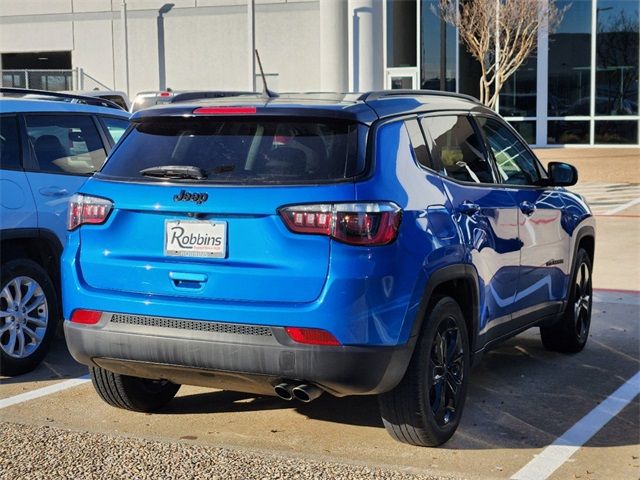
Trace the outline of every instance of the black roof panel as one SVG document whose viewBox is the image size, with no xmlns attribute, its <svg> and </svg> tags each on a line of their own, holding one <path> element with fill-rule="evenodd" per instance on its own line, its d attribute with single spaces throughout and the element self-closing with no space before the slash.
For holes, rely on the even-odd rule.
<svg viewBox="0 0 640 480">
<path fill-rule="evenodd" d="M 309 117 L 323 117 L 340 118 L 369 124 L 380 118 L 385 118 L 404 114 L 444 110 L 487 110 L 472 97 L 444 92 L 411 90 L 407 91 L 383 91 L 360 93 L 332 93 L 318 92 L 296 93 L 284 93 L 275 98 L 269 98 L 260 94 L 229 97 L 201 99 L 170 104 L 163 104 L 136 112 L 132 117 L 132 121 L 139 121 L 144 118 L 163 116 L 191 116 L 196 108 L 206 106 L 252 106 L 256 108 L 256 113 L 264 115 L 285 116 L 299 115 Z"/>
</svg>

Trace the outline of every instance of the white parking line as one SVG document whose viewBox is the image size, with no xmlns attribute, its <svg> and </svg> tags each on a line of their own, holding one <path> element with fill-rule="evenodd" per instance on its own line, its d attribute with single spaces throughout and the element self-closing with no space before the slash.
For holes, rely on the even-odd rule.
<svg viewBox="0 0 640 480">
<path fill-rule="evenodd" d="M 38 398 L 65 390 L 91 381 L 89 375 L 67 380 L 59 383 L 20 394 L 0 400 L 0 409 L 4 408 Z"/>
<path fill-rule="evenodd" d="M 545 480 L 564 463 L 583 445 L 613 418 L 640 393 L 640 370 L 606 399 L 546 448 L 519 471 L 511 477 L 511 480 Z"/>
<path fill-rule="evenodd" d="M 607 212 L 603 215 L 614 215 L 631 207 L 635 205 L 640 204 L 640 197 L 634 199 Z"/>
</svg>

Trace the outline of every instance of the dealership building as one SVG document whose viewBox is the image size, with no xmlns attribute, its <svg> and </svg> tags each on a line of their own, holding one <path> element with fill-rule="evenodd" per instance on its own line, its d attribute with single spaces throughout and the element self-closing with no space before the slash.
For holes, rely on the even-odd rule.
<svg viewBox="0 0 640 480">
<path fill-rule="evenodd" d="M 270 88 L 282 92 L 317 91 L 360 91 L 385 88 L 434 89 L 478 95 L 480 66 L 460 43 L 455 28 L 442 22 L 437 14 L 438 0 L 255 0 L 255 9 L 248 8 L 246 0 L 27 0 L 0 0 L 0 48 L 3 85 L 60 90 L 106 88 L 125 91 L 131 96 L 141 91 L 171 89 L 249 90 L 255 82 L 251 51 L 252 41 L 259 52 Z M 534 146 L 582 145 L 639 145 L 640 116 L 639 59 L 640 0 L 556 0 L 557 7 L 568 7 L 559 26 L 550 33 L 543 27 L 538 36 L 538 48 L 504 86 L 497 109 Z"/>
</svg>

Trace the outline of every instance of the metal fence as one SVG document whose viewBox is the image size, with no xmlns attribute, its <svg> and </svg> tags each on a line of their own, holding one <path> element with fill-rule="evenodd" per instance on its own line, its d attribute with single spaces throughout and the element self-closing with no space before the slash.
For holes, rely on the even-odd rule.
<svg viewBox="0 0 640 480">
<path fill-rule="evenodd" d="M 20 69 L 2 70 L 2 86 L 6 87 L 27 88 L 52 91 L 71 90 L 83 90 L 104 89 L 108 90 L 112 89 L 85 72 L 82 68 L 75 68 L 73 69 L 45 70 L 25 69 Z"/>
</svg>

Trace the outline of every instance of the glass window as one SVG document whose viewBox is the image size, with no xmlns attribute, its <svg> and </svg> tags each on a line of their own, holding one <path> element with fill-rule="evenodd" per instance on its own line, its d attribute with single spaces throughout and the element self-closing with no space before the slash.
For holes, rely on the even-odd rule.
<svg viewBox="0 0 640 480">
<path fill-rule="evenodd" d="M 467 94 L 479 99 L 480 93 L 479 83 L 481 76 L 481 65 L 467 50 L 465 45 L 461 42 L 458 49 L 459 67 L 459 73 L 458 82 L 460 94 L 461 93 Z"/>
<path fill-rule="evenodd" d="M 94 121 L 90 116 L 80 115 L 26 115 L 27 130 L 32 149 L 40 171 L 53 173 L 90 174 L 101 168 L 106 157 L 106 153 Z"/>
<path fill-rule="evenodd" d="M 99 174 L 116 178 L 155 179 L 140 173 L 145 169 L 167 166 L 189 166 L 201 168 L 207 183 L 262 184 L 286 184 L 345 179 L 357 175 L 362 169 L 357 157 L 357 126 L 353 123 L 336 120 L 315 120 L 296 117 L 295 122 L 284 119 L 261 117 L 251 121 L 233 119 L 157 117 L 149 119 L 137 124 L 122 140 L 121 147 L 113 151 L 109 161 Z"/>
<path fill-rule="evenodd" d="M 555 116 L 590 115 L 590 83 L 591 61 L 591 16 L 592 4 L 591 0 L 556 0 L 556 6 L 560 9 L 567 9 L 560 24 L 555 32 L 549 35 L 548 64 L 549 71 L 548 76 L 548 115 Z"/>
<path fill-rule="evenodd" d="M 405 123 L 416 159 L 419 163 L 425 167 L 433 169 L 433 166 L 430 161 L 425 141 L 425 139 L 420 126 L 416 119 L 406 120 Z"/>
<path fill-rule="evenodd" d="M 422 119 L 423 128 L 428 132 L 433 141 L 432 156 L 440 161 L 446 175 L 457 180 L 478 183 L 495 183 L 490 163 L 484 154 L 484 150 L 467 116 L 438 116 L 436 117 L 426 117 Z"/>
<path fill-rule="evenodd" d="M 393 76 L 391 79 L 391 89 L 414 89 L 413 80 L 413 76 Z"/>
<path fill-rule="evenodd" d="M 639 26 L 639 1 L 599 0 L 597 6 L 597 19 L 596 56 L 597 60 L 596 77 L 596 115 L 638 115 L 639 43 L 640 39 Z"/>
<path fill-rule="evenodd" d="M 416 0 L 397 0 L 387 3 L 387 67 L 414 67 L 417 65 L 416 58 L 416 21 L 417 9 Z"/>
<path fill-rule="evenodd" d="M 540 177 L 536 159 L 526 147 L 506 125 L 494 119 L 483 117 L 476 117 L 478 124 L 483 131 L 495 159 L 499 175 L 504 183 L 514 185 L 533 185 L 538 184 Z"/>
<path fill-rule="evenodd" d="M 595 144 L 638 144 L 638 121 L 595 121 Z"/>
<path fill-rule="evenodd" d="M 548 121 L 547 143 L 552 144 L 589 144 L 589 121 Z"/>
<path fill-rule="evenodd" d="M 0 168 L 5 169 L 14 169 L 21 168 L 20 150 L 19 133 L 18 134 L 17 120 L 15 116 L 0 116 Z"/>
<path fill-rule="evenodd" d="M 456 53 L 457 45 L 455 28 L 442 20 L 439 14 L 439 0 L 421 0 L 421 79 L 421 89 L 456 91 Z"/>
<path fill-rule="evenodd" d="M 124 133 L 128 127 L 130 122 L 126 119 L 111 117 L 107 117 L 103 116 L 101 118 L 104 123 L 109 134 L 114 143 L 117 143 Z"/>
<path fill-rule="evenodd" d="M 500 114 L 504 116 L 531 117 L 536 115 L 536 102 L 537 94 L 536 90 L 537 80 L 537 57 L 534 52 L 504 84 L 500 94 L 499 105 Z"/>
<path fill-rule="evenodd" d="M 536 144 L 536 121 L 508 121 L 508 122 L 528 144 Z"/>
</svg>

